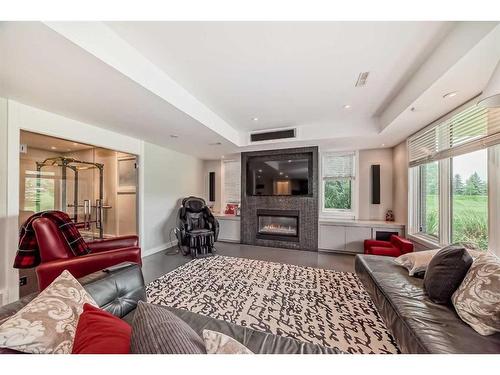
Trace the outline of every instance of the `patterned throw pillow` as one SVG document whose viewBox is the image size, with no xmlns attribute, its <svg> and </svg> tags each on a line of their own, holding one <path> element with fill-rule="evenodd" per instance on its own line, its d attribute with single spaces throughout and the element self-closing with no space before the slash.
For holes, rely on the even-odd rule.
<svg viewBox="0 0 500 375">
<path fill-rule="evenodd" d="M 208 330 L 203 330 L 203 338 L 205 342 L 205 346 L 208 354 L 255 354 L 243 345 L 231 337 L 226 335 L 219 332 Z"/>
<path fill-rule="evenodd" d="M 455 292 L 452 297 L 452 302 L 458 315 L 465 322 L 482 335 L 490 335 L 500 331 L 500 259 L 488 253 L 477 258 L 473 263 L 460 286 Z"/>
<path fill-rule="evenodd" d="M 6 321 L 0 327 L 0 347 L 8 348 L 27 353 L 52 354 L 69 354 L 72 350 L 73 342 L 79 317 L 83 310 L 83 305 L 87 303 L 97 306 L 97 304 L 81 285 L 69 272 L 65 271 L 34 299 Z"/>
</svg>

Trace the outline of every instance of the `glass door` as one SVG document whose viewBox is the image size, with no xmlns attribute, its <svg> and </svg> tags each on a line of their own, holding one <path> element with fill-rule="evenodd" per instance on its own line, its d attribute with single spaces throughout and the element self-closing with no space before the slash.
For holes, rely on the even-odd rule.
<svg viewBox="0 0 500 375">
<path fill-rule="evenodd" d="M 20 188 L 20 226 L 33 213 L 49 210 L 61 210 L 68 214 L 86 240 L 102 239 L 117 236 L 137 234 L 136 204 L 137 176 L 137 157 L 133 155 L 29 132 L 21 131 Z"/>
</svg>

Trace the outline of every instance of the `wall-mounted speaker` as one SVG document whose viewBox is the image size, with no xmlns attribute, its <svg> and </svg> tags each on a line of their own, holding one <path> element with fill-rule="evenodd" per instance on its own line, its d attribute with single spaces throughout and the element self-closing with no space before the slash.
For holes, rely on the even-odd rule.
<svg viewBox="0 0 500 375">
<path fill-rule="evenodd" d="M 372 188 L 371 192 L 372 197 L 371 202 L 373 204 L 380 204 L 380 165 L 371 165 L 371 172 Z"/>
<path fill-rule="evenodd" d="M 209 172 L 209 202 L 215 202 L 215 188 L 216 190 L 215 183 L 215 172 Z"/>
</svg>

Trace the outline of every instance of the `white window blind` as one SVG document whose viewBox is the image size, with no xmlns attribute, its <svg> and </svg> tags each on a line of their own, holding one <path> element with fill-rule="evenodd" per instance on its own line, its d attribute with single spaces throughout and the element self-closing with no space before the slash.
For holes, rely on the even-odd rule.
<svg viewBox="0 0 500 375">
<path fill-rule="evenodd" d="M 226 203 L 239 203 L 241 200 L 241 162 L 238 160 L 228 160 L 224 162 L 224 198 Z"/>
<path fill-rule="evenodd" d="M 472 105 L 464 110 L 432 125 L 408 139 L 409 163 L 411 167 L 437 160 L 451 157 L 470 152 L 496 144 L 500 142 L 500 109 L 490 109 Z"/>
<path fill-rule="evenodd" d="M 323 156 L 322 171 L 322 175 L 323 179 L 354 179 L 355 175 L 355 171 L 354 154 L 352 153 L 347 154 L 329 153 L 325 153 Z"/>
</svg>

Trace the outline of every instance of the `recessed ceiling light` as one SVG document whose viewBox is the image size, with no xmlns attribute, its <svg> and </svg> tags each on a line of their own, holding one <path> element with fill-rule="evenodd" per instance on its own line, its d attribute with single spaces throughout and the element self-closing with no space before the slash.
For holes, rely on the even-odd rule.
<svg viewBox="0 0 500 375">
<path fill-rule="evenodd" d="M 279 172 L 280 175 L 283 175 L 283 172 Z"/>
<path fill-rule="evenodd" d="M 176 138 L 180 137 L 179 136 L 174 134 L 171 134 L 170 137 L 175 139 Z"/>
<path fill-rule="evenodd" d="M 293 160 L 288 160 L 288 163 L 291 163 L 292 161 Z"/>
<path fill-rule="evenodd" d="M 221 159 L 224 159 L 224 155 L 223 156 L 222 154 Z"/>
<path fill-rule="evenodd" d="M 386 145 L 384 143 L 380 146 L 384 147 Z"/>
<path fill-rule="evenodd" d="M 285 175 L 285 178 L 288 178 L 288 175 Z"/>
<path fill-rule="evenodd" d="M 443 94 L 443 98 L 451 98 L 457 95 L 458 92 L 456 91 L 452 92 L 450 92 L 445 94 L 444 96 Z"/>
<path fill-rule="evenodd" d="M 262 173 L 262 169 L 259 169 L 258 172 L 261 173 Z"/>
<path fill-rule="evenodd" d="M 347 104 L 342 107 L 347 110 L 351 108 L 351 105 Z"/>
<path fill-rule="evenodd" d="M 256 117 L 254 117 L 253 116 L 252 121 L 256 121 L 255 122 L 260 120 Z"/>
<path fill-rule="evenodd" d="M 58 149 L 54 146 L 51 146 L 52 151 L 53 150 L 54 150 Z"/>
</svg>

